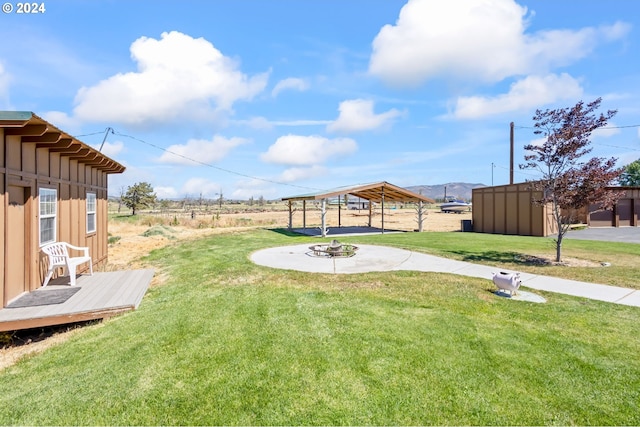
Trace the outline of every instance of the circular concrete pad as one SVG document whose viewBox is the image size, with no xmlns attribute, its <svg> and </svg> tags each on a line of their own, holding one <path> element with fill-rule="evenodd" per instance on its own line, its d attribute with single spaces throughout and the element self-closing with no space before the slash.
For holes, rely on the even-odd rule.
<svg viewBox="0 0 640 427">
<path fill-rule="evenodd" d="M 342 274 L 406 270 L 451 273 L 491 280 L 493 268 L 434 256 L 391 247 L 370 245 L 358 245 L 358 250 L 353 257 L 335 257 L 314 255 L 311 243 L 297 245 L 269 248 L 255 252 L 249 257 L 253 262 L 266 267 L 315 273 Z M 529 292 L 519 290 L 516 295 L 511 296 L 507 293 L 495 292 L 496 296 L 507 297 L 516 300 L 535 302 L 547 302 L 544 298 Z"/>
<path fill-rule="evenodd" d="M 313 244 L 303 244 L 301 245 L 270 248 L 258 251 L 251 255 L 251 259 L 255 264 L 276 268 L 308 272 L 349 274 L 378 271 L 388 271 L 397 269 L 412 256 L 412 251 L 372 245 L 358 245 L 358 250 L 353 257 L 340 257 L 314 256 L 313 251 L 309 248 Z"/>
</svg>

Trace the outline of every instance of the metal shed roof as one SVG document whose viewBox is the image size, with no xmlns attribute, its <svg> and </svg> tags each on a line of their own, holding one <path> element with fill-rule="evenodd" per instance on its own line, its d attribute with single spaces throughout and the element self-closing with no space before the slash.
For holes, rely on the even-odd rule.
<svg viewBox="0 0 640 427">
<path fill-rule="evenodd" d="M 5 136 L 14 135 L 20 136 L 23 143 L 35 143 L 37 148 L 48 148 L 50 152 L 59 152 L 61 156 L 67 157 L 107 173 L 121 173 L 125 170 L 124 166 L 81 141 L 66 133 L 29 111 L 0 111 L 0 128 L 4 128 Z"/>
<path fill-rule="evenodd" d="M 367 200 L 378 203 L 383 201 L 388 202 L 417 202 L 421 201 L 429 203 L 435 203 L 435 200 L 389 183 L 385 181 L 381 182 L 341 187 L 330 190 L 326 190 L 318 192 L 282 198 L 283 201 L 318 200 L 334 197 L 346 194 L 352 195 Z"/>
</svg>

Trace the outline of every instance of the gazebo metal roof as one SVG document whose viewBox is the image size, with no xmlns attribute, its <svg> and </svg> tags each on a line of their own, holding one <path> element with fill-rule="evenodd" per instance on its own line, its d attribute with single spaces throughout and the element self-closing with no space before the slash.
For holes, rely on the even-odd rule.
<svg viewBox="0 0 640 427">
<path fill-rule="evenodd" d="M 396 186 L 385 181 L 375 183 L 361 184 L 350 186 L 340 187 L 329 190 L 282 198 L 283 201 L 322 200 L 347 194 L 377 203 L 386 202 L 418 202 L 435 203 L 435 200 L 401 187 Z"/>
</svg>

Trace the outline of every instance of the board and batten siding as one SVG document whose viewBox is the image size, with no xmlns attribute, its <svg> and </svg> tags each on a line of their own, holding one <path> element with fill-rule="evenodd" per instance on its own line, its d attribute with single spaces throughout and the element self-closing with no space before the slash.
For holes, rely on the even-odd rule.
<svg viewBox="0 0 640 427">
<path fill-rule="evenodd" d="M 591 227 L 635 227 L 640 226 L 640 188 L 636 187 L 611 187 L 615 188 L 622 193 L 619 200 L 612 210 L 603 210 L 597 205 L 593 205 L 589 206 L 588 225 Z"/>
<path fill-rule="evenodd" d="M 46 269 L 45 260 L 40 250 L 39 189 L 44 188 L 56 189 L 57 194 L 55 234 L 55 240 L 89 248 L 95 269 L 107 263 L 108 235 L 108 174 L 124 172 L 124 167 L 31 113 L 19 112 L 16 116 L 25 120 L 7 120 L 11 112 L 0 112 L 0 185 L 4 189 L 0 195 L 0 220 L 3 224 L 0 235 L 4 244 L 0 246 L 0 255 L 4 261 L 0 270 L 2 282 L 0 298 L 3 307 L 22 293 L 34 290 L 41 286 Z M 87 233 L 87 215 L 86 196 L 88 192 L 96 193 L 96 232 Z"/>
<path fill-rule="evenodd" d="M 552 215 L 551 205 L 543 206 L 531 202 L 540 197 L 540 193 L 532 191 L 528 183 L 515 184 L 490 187 L 476 188 L 472 190 L 473 220 L 473 230 L 477 232 L 498 234 L 536 236 L 548 236 L 557 234 L 557 228 Z M 615 227 L 640 226 L 640 188 L 632 187 L 607 187 L 622 193 L 616 205 L 610 210 L 603 210 L 597 205 L 585 206 L 573 214 L 579 223 L 586 223 L 590 227 Z"/>
<path fill-rule="evenodd" d="M 540 197 L 539 193 L 532 191 L 529 184 L 523 183 L 500 186 L 475 188 L 472 191 L 473 230 L 476 232 L 511 235 L 540 236 L 547 236 L 555 232 L 555 225 L 552 219 L 550 207 L 531 203 L 534 198 Z"/>
</svg>

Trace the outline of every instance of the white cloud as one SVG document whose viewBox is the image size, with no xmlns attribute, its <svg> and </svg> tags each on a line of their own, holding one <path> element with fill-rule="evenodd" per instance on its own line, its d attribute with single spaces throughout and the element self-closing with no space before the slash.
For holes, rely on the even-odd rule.
<svg viewBox="0 0 640 427">
<path fill-rule="evenodd" d="M 319 165 L 315 165 L 308 167 L 295 167 L 287 169 L 283 172 L 278 179 L 278 181 L 288 183 L 306 179 L 313 178 L 327 174 L 327 168 Z"/>
<path fill-rule="evenodd" d="M 170 145 L 158 160 L 162 163 L 180 164 L 193 166 L 199 163 L 209 164 L 220 160 L 226 156 L 232 149 L 238 146 L 250 142 L 247 140 L 239 137 L 227 138 L 218 135 L 214 135 L 212 140 L 190 139 L 185 145 Z"/>
<path fill-rule="evenodd" d="M 250 198 L 258 199 L 262 197 L 266 200 L 276 198 L 277 193 L 276 189 L 272 187 L 273 188 L 259 188 L 261 189 L 253 188 L 238 188 L 233 191 L 230 198 L 237 199 L 246 200 Z"/>
<path fill-rule="evenodd" d="M 284 120 L 269 120 L 264 117 L 258 116 L 257 117 L 253 117 L 247 120 L 233 120 L 232 123 L 234 124 L 248 126 L 255 129 L 264 130 L 270 130 L 277 126 L 287 127 L 314 126 L 325 126 L 333 122 L 329 120 L 313 120 L 309 119 L 291 120 L 286 121 Z"/>
<path fill-rule="evenodd" d="M 253 117 L 248 120 L 244 121 L 237 121 L 247 125 L 251 128 L 261 130 L 269 130 L 273 128 L 273 126 L 266 118 L 259 116 Z"/>
<path fill-rule="evenodd" d="M 122 161 L 121 164 L 123 164 L 126 168 L 125 172 L 121 174 L 114 174 L 109 176 L 109 194 L 119 196 L 125 193 L 128 187 L 137 182 L 147 182 L 151 183 L 155 190 L 155 183 L 157 180 L 156 174 L 157 168 L 152 170 L 152 168 L 144 166 L 137 166 L 126 161 Z"/>
<path fill-rule="evenodd" d="M 307 81 L 303 79 L 299 78 L 287 78 L 278 82 L 275 86 L 272 91 L 272 96 L 277 97 L 279 93 L 285 90 L 293 90 L 304 91 L 308 89 L 309 85 Z"/>
<path fill-rule="evenodd" d="M 569 64 L 588 55 L 599 43 L 620 39 L 630 31 L 630 25 L 618 22 L 610 26 L 584 28 L 576 31 L 570 30 L 542 31 L 530 34 L 526 34 L 527 20 L 533 17 L 527 14 L 527 8 L 519 5 L 513 0 L 463 0 L 451 1 L 409 0 L 400 13 L 395 25 L 384 25 L 372 43 L 373 48 L 368 71 L 392 85 L 405 86 L 414 86 L 436 76 L 472 78 L 488 82 L 496 82 L 510 76 L 548 72 L 551 67 Z"/>
<path fill-rule="evenodd" d="M 327 126 L 327 131 L 332 132 L 340 132 L 347 133 L 377 129 L 390 126 L 396 118 L 402 115 L 400 111 L 392 109 L 384 113 L 378 114 L 374 114 L 374 103 L 372 100 L 358 99 L 346 100 L 340 103 L 339 108 L 340 113 L 338 119 Z"/>
<path fill-rule="evenodd" d="M 74 114 L 83 121 L 117 122 L 128 124 L 146 124 L 170 121 L 177 118 L 188 118 L 210 109 L 210 104 L 214 104 L 214 110 L 230 111 L 234 102 L 241 100 L 248 100 L 264 90 L 268 77 L 266 73 L 250 77 L 242 73 L 234 61 L 225 56 L 208 41 L 202 38 L 195 39 L 179 32 L 162 33 L 160 40 L 142 36 L 131 45 L 131 56 L 138 66 L 138 72 L 119 73 L 93 86 L 80 88 L 76 96 Z"/>
<path fill-rule="evenodd" d="M 609 138 L 613 136 L 617 135 L 621 133 L 621 129 L 613 122 L 609 121 L 607 126 L 595 130 L 591 135 L 595 138 Z"/>
<path fill-rule="evenodd" d="M 63 131 L 72 135 L 78 133 L 81 129 L 81 124 L 74 118 L 69 116 L 67 113 L 59 111 L 51 111 L 43 113 L 42 117 L 50 123 L 54 124 L 58 128 Z"/>
<path fill-rule="evenodd" d="M 277 193 L 276 187 L 274 189 L 273 183 L 258 179 L 241 179 L 235 183 L 235 189 L 228 195 L 224 194 L 226 198 L 237 199 L 248 199 L 252 197 L 256 199 L 261 196 L 267 199 L 273 198 Z"/>
<path fill-rule="evenodd" d="M 221 188 L 220 184 L 203 178 L 195 177 L 188 180 L 182 187 L 181 191 L 184 196 L 188 195 L 194 197 L 198 197 L 201 195 L 205 198 L 213 198 L 218 197 L 220 192 Z"/>
<path fill-rule="evenodd" d="M 117 141 L 111 144 L 109 141 L 105 141 L 101 152 L 105 155 L 113 159 L 114 159 L 122 152 L 124 148 L 124 143 L 121 141 Z M 92 145 L 97 151 L 102 144 Z"/>
<path fill-rule="evenodd" d="M 552 74 L 544 76 L 529 76 L 512 84 L 508 93 L 492 97 L 475 96 L 458 98 L 453 116 L 459 119 L 476 119 L 498 114 L 538 107 L 561 100 L 576 100 L 582 96 L 583 90 L 578 81 L 567 74 L 558 75 Z"/>
<path fill-rule="evenodd" d="M 293 135 L 289 134 L 278 138 L 274 144 L 270 146 L 267 152 L 261 155 L 262 160 L 269 163 L 300 166 L 316 165 L 322 163 L 331 157 L 347 155 L 354 153 L 357 149 L 357 144 L 353 139 L 347 138 L 342 138 L 330 139 L 319 136 L 309 136 Z"/>
<path fill-rule="evenodd" d="M 311 126 L 326 125 L 332 122 L 328 120 L 322 120 L 300 119 L 302 120 L 278 121 L 271 121 L 270 123 L 276 126 L 290 127 L 307 126 Z"/>
<path fill-rule="evenodd" d="M 176 189 L 172 187 L 168 186 L 169 187 L 161 186 L 156 186 L 155 188 L 154 186 L 154 191 L 158 199 L 174 199 L 178 198 L 178 193 Z"/>
<path fill-rule="evenodd" d="M 0 106 L 6 104 L 8 108 L 8 106 L 10 75 L 5 69 L 2 63 L 0 61 Z"/>
<path fill-rule="evenodd" d="M 537 147 L 542 147 L 547 142 L 547 138 L 545 137 L 539 137 L 541 138 L 537 138 L 530 140 L 528 145 L 531 145 Z"/>
</svg>

